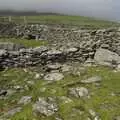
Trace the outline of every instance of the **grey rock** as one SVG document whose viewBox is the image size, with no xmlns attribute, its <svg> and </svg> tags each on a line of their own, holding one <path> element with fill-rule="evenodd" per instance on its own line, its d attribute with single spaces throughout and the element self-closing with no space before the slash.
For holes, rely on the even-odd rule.
<svg viewBox="0 0 120 120">
<path fill-rule="evenodd" d="M 14 89 L 18 90 L 22 90 L 24 88 L 21 86 L 17 85 L 13 87 L 15 88 Z"/>
<path fill-rule="evenodd" d="M 55 120 L 63 120 L 63 119 L 59 117 L 55 117 Z"/>
<path fill-rule="evenodd" d="M 92 83 L 101 82 L 102 81 L 102 77 L 98 76 L 94 76 L 92 77 L 91 77 L 85 80 L 81 80 L 81 83 L 89 84 Z"/>
<path fill-rule="evenodd" d="M 58 107 L 56 103 L 55 104 L 55 100 L 51 99 L 45 100 L 45 98 L 39 98 L 39 102 L 38 100 L 33 106 L 33 111 L 35 115 L 40 114 L 42 114 L 46 116 L 50 116 L 54 114 L 58 111 Z"/>
<path fill-rule="evenodd" d="M 87 89 L 88 88 L 81 87 L 77 87 L 79 88 L 70 88 L 69 90 L 69 94 L 73 96 L 78 98 L 83 97 L 88 97 L 89 93 Z"/>
<path fill-rule="evenodd" d="M 89 113 L 93 119 L 94 120 L 101 120 L 99 116 L 98 116 L 96 112 L 91 109 L 87 110 L 89 111 Z"/>
<path fill-rule="evenodd" d="M 18 104 L 27 104 L 31 102 L 32 98 L 32 96 L 24 96 L 19 100 Z"/>
<path fill-rule="evenodd" d="M 96 115 L 96 112 L 91 109 L 88 110 L 90 115 L 93 117 L 97 116 Z"/>
<path fill-rule="evenodd" d="M 44 76 L 44 80 L 51 81 L 58 81 L 63 79 L 64 77 L 65 76 L 61 73 L 50 73 Z"/>
<path fill-rule="evenodd" d="M 93 119 L 96 120 L 101 120 L 99 116 L 97 116 Z"/>
<path fill-rule="evenodd" d="M 46 66 L 47 70 L 59 70 L 61 68 L 61 64 L 57 63 L 55 64 L 49 64 Z"/>
<path fill-rule="evenodd" d="M 111 66 L 113 63 L 114 61 L 116 64 L 120 63 L 120 56 L 117 54 L 106 49 L 100 49 L 102 48 L 99 49 L 96 51 L 94 59 L 95 59 L 96 63 L 100 65 Z"/>
<path fill-rule="evenodd" d="M 73 48 L 66 49 L 66 52 L 70 53 L 74 53 L 78 51 L 78 48 L 73 47 Z"/>
</svg>

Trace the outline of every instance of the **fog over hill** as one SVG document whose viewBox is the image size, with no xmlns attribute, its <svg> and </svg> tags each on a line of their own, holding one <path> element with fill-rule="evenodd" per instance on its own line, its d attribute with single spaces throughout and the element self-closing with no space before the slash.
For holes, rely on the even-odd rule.
<svg viewBox="0 0 120 120">
<path fill-rule="evenodd" d="M 73 15 L 77 15 L 88 16 L 101 18 L 113 20 L 119 20 L 120 18 L 120 13 L 119 15 L 120 9 L 120 4 L 119 0 L 85 0 L 8 0 L 0 0 L 0 9 L 3 10 L 8 10 L 25 11 L 36 11 L 41 13 L 42 12 L 53 13 L 57 13 Z"/>
</svg>

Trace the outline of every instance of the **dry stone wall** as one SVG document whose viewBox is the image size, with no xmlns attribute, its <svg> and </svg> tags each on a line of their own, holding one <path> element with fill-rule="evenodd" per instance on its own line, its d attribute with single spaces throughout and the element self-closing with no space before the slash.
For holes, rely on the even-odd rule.
<svg viewBox="0 0 120 120">
<path fill-rule="evenodd" d="M 63 27 L 65 26 L 40 25 L 36 24 L 38 25 L 9 25 L 8 26 L 9 29 L 4 29 L 4 32 L 1 32 L 4 25 L 3 24 L 0 31 L 0 35 L 2 36 L 6 35 L 10 37 L 12 35 L 15 37 L 20 37 L 28 39 L 44 40 L 48 40 L 49 42 L 48 46 L 46 47 L 44 46 L 35 48 L 27 49 L 26 49 L 22 47 L 18 49 L 12 49 L 11 45 L 14 46 L 17 46 L 10 43 L 8 45 L 10 49 L 5 49 L 7 48 L 2 46 L 4 45 L 0 45 L 0 64 L 1 68 L 10 67 L 21 67 L 38 65 L 45 65 L 50 63 L 59 62 L 61 63 L 70 61 L 74 62 L 87 63 L 94 63 L 96 59 L 98 63 L 103 63 L 110 62 L 109 65 L 114 64 L 118 65 L 120 63 L 118 59 L 116 62 L 114 55 L 116 56 L 120 56 L 120 29 L 118 28 L 98 29 L 86 29 L 82 29 L 78 27 Z M 107 56 L 102 59 L 98 57 L 102 57 L 102 55 Z M 102 60 L 102 62 L 97 60 Z M 100 56 L 97 54 L 98 52 Z M 101 51 L 102 48 L 102 53 Z M 105 51 L 107 50 L 108 52 Z M 111 53 L 109 54 L 106 53 Z M 112 59 L 110 60 L 107 59 Z"/>
</svg>

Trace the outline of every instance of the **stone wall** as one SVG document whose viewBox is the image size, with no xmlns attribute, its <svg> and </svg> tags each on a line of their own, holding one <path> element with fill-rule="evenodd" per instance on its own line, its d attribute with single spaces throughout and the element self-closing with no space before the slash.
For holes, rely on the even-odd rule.
<svg viewBox="0 0 120 120">
<path fill-rule="evenodd" d="M 50 63 L 59 62 L 63 63 L 64 62 L 68 61 L 84 63 L 87 61 L 88 62 L 93 62 L 96 51 L 100 48 L 105 49 L 114 53 L 118 55 L 119 57 L 120 53 L 120 28 L 96 29 L 92 30 L 88 29 L 89 30 L 78 28 L 80 27 L 70 27 L 66 28 L 65 26 L 37 25 L 26 25 L 28 26 L 20 25 L 13 25 L 8 31 L 8 29 L 4 31 L 4 34 L 0 31 L 1 36 L 5 34 L 9 36 L 9 35 L 13 35 L 13 30 L 14 32 L 14 37 L 24 37 L 28 39 L 33 38 L 37 40 L 48 40 L 49 42 L 48 46 L 46 48 L 45 46 L 31 49 L 26 49 L 24 48 L 15 50 L 15 49 L 11 50 L 7 50 L 1 47 L 0 54 L 0 63 L 1 67 L 13 67 L 17 66 L 21 67 L 38 65 L 45 65 Z M 114 58 L 113 56 L 112 59 Z"/>
<path fill-rule="evenodd" d="M 89 29 L 77 27 L 73 26 L 75 27 L 70 26 L 70 27 L 58 25 L 37 25 L 39 24 L 31 25 L 17 25 L 13 24 L 11 25 L 0 25 L 0 36 L 3 37 L 19 37 L 29 39 L 44 40 L 48 40 L 50 45 L 53 47 L 60 47 L 64 45 L 64 46 L 68 47 L 83 47 L 87 48 L 100 47 L 104 42 L 104 44 L 108 44 L 110 45 L 105 47 L 108 47 L 113 51 L 116 51 L 116 48 L 117 50 L 120 43 L 120 32 L 119 28 L 98 29 Z"/>
<path fill-rule="evenodd" d="M 78 48 L 70 48 L 63 51 L 59 50 L 51 49 L 46 48 L 48 47 L 42 46 L 40 47 L 39 47 L 31 49 L 21 49 L 18 51 L 9 51 L 1 49 L 0 52 L 0 64 L 1 68 L 10 67 L 19 67 L 34 66 L 39 64 L 40 65 L 45 65 L 51 63 L 57 63 L 55 62 L 63 63 L 67 61 L 80 61 L 80 62 L 84 61 L 86 56 L 81 54 L 80 49 Z"/>
</svg>

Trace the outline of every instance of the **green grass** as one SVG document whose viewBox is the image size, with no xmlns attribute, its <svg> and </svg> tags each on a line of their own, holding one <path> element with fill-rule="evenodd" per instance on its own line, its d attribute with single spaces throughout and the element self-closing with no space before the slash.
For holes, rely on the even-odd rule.
<svg viewBox="0 0 120 120">
<path fill-rule="evenodd" d="M 34 23 L 49 24 L 57 24 L 72 25 L 83 26 L 95 28 L 108 27 L 120 25 L 118 23 L 105 20 L 101 20 L 90 17 L 79 16 L 75 16 L 61 15 L 41 15 L 39 16 L 26 16 L 27 23 Z M 12 19 L 13 22 L 24 23 L 24 21 L 23 16 L 13 16 Z"/>
<path fill-rule="evenodd" d="M 17 92 L 10 96 L 5 100 L 0 100 L 0 111 L 6 111 L 16 106 L 19 99 L 24 95 L 28 95 L 32 96 L 32 102 L 28 105 L 22 106 L 22 111 L 11 118 L 11 120 L 54 120 L 54 116 L 50 117 L 43 117 L 41 116 L 37 117 L 33 115 L 32 110 L 32 105 L 38 98 L 39 97 L 48 97 L 46 96 L 58 97 L 57 101 L 59 106 L 59 109 L 58 114 L 65 120 L 84 120 L 90 115 L 88 112 L 89 109 L 92 109 L 98 113 L 102 120 L 112 120 L 114 116 L 120 115 L 120 94 L 119 96 L 120 88 L 120 72 L 114 72 L 108 68 L 100 67 L 91 67 L 93 68 L 88 68 L 88 69 L 85 75 L 79 77 L 77 76 L 69 75 L 65 75 L 66 77 L 62 80 L 51 84 L 47 84 L 47 82 L 41 79 L 35 80 L 35 76 L 36 72 L 29 70 L 26 72 L 21 68 L 10 69 L 4 72 L 0 72 L 0 88 L 11 88 L 11 86 L 18 85 L 23 86 L 21 87 L 25 88 L 25 86 L 29 80 L 33 81 L 36 83 L 33 85 L 28 85 L 29 89 L 27 91 L 26 89 L 22 92 Z M 94 84 L 87 85 L 79 84 L 73 84 L 72 88 L 73 87 L 80 87 L 82 86 L 88 88 L 88 89 L 90 93 L 94 93 L 91 97 L 90 99 L 81 99 L 75 98 L 68 96 L 68 90 L 71 86 L 63 86 L 69 82 L 71 82 L 76 83 L 77 81 L 94 75 L 100 75 L 102 78 L 101 87 L 99 88 Z M 69 97 L 72 101 L 67 103 L 65 103 L 59 99 L 61 96 L 65 96 Z M 74 113 L 73 109 L 74 108 L 84 111 L 84 112 L 81 116 L 79 112 L 77 112 Z M 114 96 L 111 95 L 112 92 L 117 94 L 118 92 L 118 95 Z M 43 88 L 47 88 L 43 91 L 42 90 Z M 73 118 L 70 115 L 74 114 Z"/>
<path fill-rule="evenodd" d="M 25 46 L 26 47 L 33 47 L 34 48 L 35 47 L 47 45 L 47 41 L 46 40 L 42 40 L 38 41 L 34 40 L 20 39 L 12 38 L 0 38 L 0 42 L 10 42 L 18 44 L 21 44 Z"/>
</svg>

